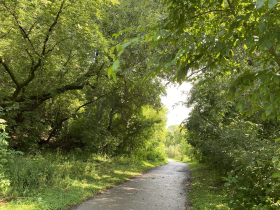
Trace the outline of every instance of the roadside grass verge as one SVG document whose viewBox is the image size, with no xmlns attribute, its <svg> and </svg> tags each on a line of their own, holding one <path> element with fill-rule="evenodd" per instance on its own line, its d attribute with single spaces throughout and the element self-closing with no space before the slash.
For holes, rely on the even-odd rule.
<svg viewBox="0 0 280 210">
<path fill-rule="evenodd" d="M 191 186 L 188 192 L 188 203 L 192 205 L 187 209 L 194 210 L 230 210 L 227 204 L 227 192 L 222 179 L 221 175 L 213 167 L 202 164 L 185 156 L 182 157 L 183 161 L 177 158 L 170 158 L 177 161 L 186 163 L 189 165 L 191 173 Z"/>
<path fill-rule="evenodd" d="M 191 209 L 194 210 L 226 210 L 230 209 L 226 203 L 227 196 L 227 192 L 223 184 L 222 178 L 218 172 L 213 168 L 199 163 L 195 161 L 184 161 L 190 166 L 191 174 L 191 188 L 188 194 L 188 199 L 192 206 Z"/>
<path fill-rule="evenodd" d="M 144 161 L 139 161 L 134 158 L 118 157 L 110 159 L 101 156 L 93 155 L 88 158 L 78 158 L 74 155 L 70 155 L 66 156 L 50 154 L 46 156 L 32 157 L 17 157 L 6 172 L 6 178 L 10 184 L 6 186 L 5 193 L 0 194 L 0 210 L 45 210 L 66 209 L 81 202 L 94 195 L 110 187 L 152 168 L 166 163 L 166 160 Z"/>
</svg>

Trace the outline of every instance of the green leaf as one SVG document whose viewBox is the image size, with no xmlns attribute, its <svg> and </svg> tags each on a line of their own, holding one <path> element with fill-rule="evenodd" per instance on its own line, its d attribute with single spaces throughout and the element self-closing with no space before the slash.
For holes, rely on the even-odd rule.
<svg viewBox="0 0 280 210">
<path fill-rule="evenodd" d="M 150 42 L 151 42 L 154 36 L 154 34 L 150 33 L 152 34 L 148 34 L 145 39 L 145 42 L 149 43 Z"/>
<path fill-rule="evenodd" d="M 157 57 L 148 62 L 147 66 L 149 67 L 153 64 L 159 60 L 159 57 Z"/>
<path fill-rule="evenodd" d="M 274 156 L 272 159 L 272 162 L 278 161 L 279 159 L 279 157 L 278 156 Z"/>
<path fill-rule="evenodd" d="M 279 84 L 280 80 L 278 76 L 274 75 L 273 78 L 274 83 Z"/>
<path fill-rule="evenodd" d="M 257 94 L 255 93 L 253 93 L 251 99 L 254 103 L 255 102 L 257 98 Z"/>
<path fill-rule="evenodd" d="M 236 87 L 235 86 L 231 86 L 229 90 L 230 93 L 235 94 L 236 92 Z"/>
<path fill-rule="evenodd" d="M 123 50 L 133 42 L 127 42 L 121 46 L 122 51 Z"/>
<path fill-rule="evenodd" d="M 266 40 L 265 43 L 266 47 L 269 48 L 273 45 L 273 42 L 270 40 Z"/>
<path fill-rule="evenodd" d="M 261 118 L 262 118 L 263 121 L 267 120 L 266 119 L 266 115 L 267 114 L 263 113 Z"/>
<path fill-rule="evenodd" d="M 121 55 L 124 51 L 124 49 L 120 50 L 117 51 L 119 51 L 117 56 L 120 57 Z"/>
<path fill-rule="evenodd" d="M 277 0 L 269 0 L 268 5 L 268 6 L 270 9 L 274 7 L 277 3 Z"/>
<path fill-rule="evenodd" d="M 112 74 L 114 81 L 117 82 L 116 74 L 115 70 Z"/>
<path fill-rule="evenodd" d="M 246 105 L 244 100 L 243 100 L 239 102 L 236 108 L 241 112 L 245 109 Z"/>
<path fill-rule="evenodd" d="M 280 141 L 280 138 L 274 140 L 277 142 Z"/>
<path fill-rule="evenodd" d="M 275 98 L 273 94 L 271 94 L 270 97 L 270 102 L 273 103 L 274 103 Z"/>
<path fill-rule="evenodd" d="M 266 116 L 268 116 L 272 113 L 273 109 L 273 105 L 272 104 L 266 109 L 265 114 L 266 112 Z"/>
<path fill-rule="evenodd" d="M 115 49 L 115 47 L 112 47 L 110 50 L 110 54 L 113 54 Z"/>
<path fill-rule="evenodd" d="M 259 0 L 261 1 L 257 1 L 256 4 L 256 9 L 258 10 L 259 9 L 264 5 L 265 1 L 266 0 Z"/>
<path fill-rule="evenodd" d="M 113 71 L 116 71 L 118 68 L 120 64 L 120 60 L 116 60 L 115 62 L 114 60 L 113 67 Z"/>
<path fill-rule="evenodd" d="M 110 77 L 113 71 L 113 66 L 111 66 L 108 70 L 108 77 Z"/>
<path fill-rule="evenodd" d="M 264 31 L 266 27 L 266 25 L 264 21 L 261 21 L 259 24 L 259 33 L 262 34 L 263 34 Z"/>
<path fill-rule="evenodd" d="M 275 178 L 279 178 L 280 176 L 280 172 L 276 172 L 272 174 L 272 177 Z"/>
</svg>

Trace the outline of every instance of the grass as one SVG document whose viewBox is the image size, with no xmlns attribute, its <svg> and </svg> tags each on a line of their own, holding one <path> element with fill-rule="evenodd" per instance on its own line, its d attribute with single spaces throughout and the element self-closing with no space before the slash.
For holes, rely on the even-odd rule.
<svg viewBox="0 0 280 210">
<path fill-rule="evenodd" d="M 0 200 L 0 210 L 45 210 L 66 209 L 85 200 L 90 197 L 110 187 L 152 168 L 166 163 L 166 161 L 139 161 L 122 157 L 110 159 L 104 157 L 96 156 L 86 159 L 79 159 L 61 156 L 56 158 L 50 155 L 45 162 L 46 157 L 42 157 L 35 159 L 28 157 L 22 158 L 14 161 L 11 171 L 17 172 L 17 175 L 10 174 L 10 179 L 11 185 L 6 194 L 6 198 L 2 196 L 2 203 Z M 29 186 L 33 184 L 33 188 Z"/>
<path fill-rule="evenodd" d="M 191 209 L 194 210 L 226 210 L 230 209 L 226 203 L 227 193 L 225 188 L 224 188 L 222 180 L 218 172 L 208 166 L 199 163 L 195 161 L 185 161 L 190 166 L 191 174 L 191 188 L 188 194 L 188 199 L 192 206 Z"/>
</svg>

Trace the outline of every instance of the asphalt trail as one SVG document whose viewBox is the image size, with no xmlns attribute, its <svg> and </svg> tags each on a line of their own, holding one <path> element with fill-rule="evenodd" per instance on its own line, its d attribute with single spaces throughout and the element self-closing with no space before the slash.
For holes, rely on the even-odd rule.
<svg viewBox="0 0 280 210">
<path fill-rule="evenodd" d="M 189 167 L 187 164 L 176 162 L 170 159 L 168 164 L 155 168 L 142 175 L 109 189 L 103 193 L 98 195 L 79 205 L 70 209 L 73 210 L 142 210 L 185 210 L 187 202 L 187 187 L 190 177 L 190 172 Z"/>
</svg>

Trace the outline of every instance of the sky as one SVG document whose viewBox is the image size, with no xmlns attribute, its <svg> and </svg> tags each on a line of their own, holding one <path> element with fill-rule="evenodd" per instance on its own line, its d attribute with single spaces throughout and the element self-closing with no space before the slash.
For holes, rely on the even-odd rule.
<svg viewBox="0 0 280 210">
<path fill-rule="evenodd" d="M 182 91 L 188 91 L 191 89 L 192 85 L 189 83 L 183 83 L 182 85 L 178 85 L 174 86 L 175 85 L 169 85 L 166 89 L 167 93 L 167 97 L 163 96 L 161 98 L 162 102 L 169 111 L 167 115 L 167 127 L 171 125 L 180 125 L 183 120 L 188 117 L 188 113 L 192 110 L 191 109 L 181 105 L 175 106 L 173 109 L 173 105 L 180 101 L 186 101 L 187 96 L 185 95 L 187 94 L 182 94 Z"/>
</svg>

